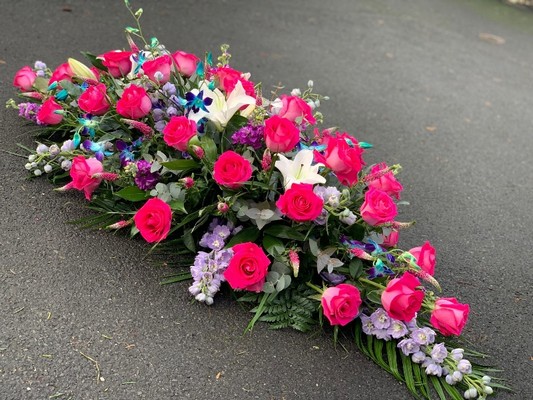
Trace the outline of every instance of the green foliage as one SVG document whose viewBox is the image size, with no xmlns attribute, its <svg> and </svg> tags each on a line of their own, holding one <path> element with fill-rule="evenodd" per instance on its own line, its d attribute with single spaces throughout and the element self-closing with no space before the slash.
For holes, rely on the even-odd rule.
<svg viewBox="0 0 533 400">
<path fill-rule="evenodd" d="M 256 313 L 261 310 L 261 314 L 257 320 L 269 323 L 271 329 L 280 329 L 290 327 L 303 332 L 309 332 L 317 323 L 316 318 L 313 317 L 317 309 L 317 303 L 308 297 L 316 293 L 304 284 L 296 286 L 290 287 L 283 291 L 272 295 L 248 293 L 238 299 L 242 302 L 252 302 L 257 303 L 262 296 L 267 299 L 260 310 L 260 306 L 252 308 L 251 312 Z"/>
</svg>

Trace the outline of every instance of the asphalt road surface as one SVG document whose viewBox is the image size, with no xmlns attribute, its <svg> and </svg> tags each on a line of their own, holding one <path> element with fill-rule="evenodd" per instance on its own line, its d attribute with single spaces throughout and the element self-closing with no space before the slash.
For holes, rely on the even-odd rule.
<svg viewBox="0 0 533 400">
<path fill-rule="evenodd" d="M 402 208 L 402 220 L 417 219 L 417 226 L 401 234 L 401 246 L 408 249 L 430 239 L 438 251 L 437 277 L 447 295 L 471 304 L 472 312 L 464 337 L 478 350 L 492 354 L 490 362 L 500 367 L 517 394 L 501 393 L 497 399 L 533 399 L 533 340 L 531 319 L 533 268 L 533 12 L 510 8 L 495 0 L 403 1 L 302 0 L 132 1 L 145 9 L 144 28 L 148 36 L 155 36 L 170 49 L 193 52 L 216 51 L 221 43 L 230 43 L 235 67 L 252 73 L 253 80 L 263 82 L 265 90 L 281 82 L 288 88 L 303 87 L 313 78 L 316 90 L 332 98 L 322 106 L 328 126 L 337 126 L 376 146 L 365 160 L 402 164 L 403 198 L 412 204 Z M 406 389 L 360 354 L 349 342 L 335 349 L 328 335 L 311 336 L 290 331 L 271 331 L 261 324 L 249 335 L 241 335 L 250 316 L 227 296 L 218 297 L 212 308 L 191 302 L 186 283 L 160 287 L 160 279 L 169 272 L 145 260 L 146 245 L 104 232 L 81 230 L 67 222 L 89 214 L 79 193 L 57 194 L 46 180 L 26 180 L 25 160 L 0 152 L 0 400 L 39 399 L 410 399 Z M 127 46 L 122 31 L 132 21 L 120 0 L 68 1 L 0 1 L 0 102 L 13 97 L 12 76 L 21 67 L 40 59 L 53 68 L 83 50 L 97 54 Z M 33 144 L 27 127 L 13 110 L 0 107 L 0 150 L 17 151 L 16 143 Z"/>
</svg>

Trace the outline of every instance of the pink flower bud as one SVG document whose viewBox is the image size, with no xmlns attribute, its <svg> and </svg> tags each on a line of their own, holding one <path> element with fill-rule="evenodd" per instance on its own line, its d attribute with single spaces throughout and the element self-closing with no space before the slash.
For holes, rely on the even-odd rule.
<svg viewBox="0 0 533 400">
<path fill-rule="evenodd" d="M 229 207 L 227 203 L 223 202 L 219 202 L 217 206 L 217 209 L 220 213 L 224 214 L 229 211 Z"/>
<path fill-rule="evenodd" d="M 192 148 L 193 151 L 196 156 L 200 159 L 201 159 L 204 157 L 205 153 L 205 151 L 200 147 L 196 145 L 193 145 Z"/>
<path fill-rule="evenodd" d="M 185 177 L 185 178 L 180 179 L 180 181 L 184 186 L 187 189 L 189 189 L 193 187 L 194 186 L 194 182 L 193 178 L 189 177 Z"/>
</svg>

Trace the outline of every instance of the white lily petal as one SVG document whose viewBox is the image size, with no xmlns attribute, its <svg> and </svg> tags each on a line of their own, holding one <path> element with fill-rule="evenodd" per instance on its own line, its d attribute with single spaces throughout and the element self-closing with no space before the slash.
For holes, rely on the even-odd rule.
<svg viewBox="0 0 533 400">
<path fill-rule="evenodd" d="M 284 180 L 284 186 L 287 191 L 294 183 L 319 184 L 324 184 L 327 180 L 318 173 L 319 167 L 323 166 L 323 164 L 319 163 L 312 165 L 313 159 L 313 150 L 300 150 L 292 161 L 288 159 L 283 155 L 279 153 L 275 166 L 282 173 Z"/>
</svg>

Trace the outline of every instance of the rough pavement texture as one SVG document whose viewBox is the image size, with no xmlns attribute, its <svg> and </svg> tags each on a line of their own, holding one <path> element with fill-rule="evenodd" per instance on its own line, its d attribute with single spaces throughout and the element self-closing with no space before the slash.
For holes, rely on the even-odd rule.
<svg viewBox="0 0 533 400">
<path fill-rule="evenodd" d="M 402 234 L 401 247 L 409 248 L 429 239 L 438 249 L 437 277 L 448 295 L 472 304 L 471 319 L 465 333 L 476 349 L 493 355 L 491 362 L 501 367 L 518 394 L 501 393 L 498 399 L 533 399 L 533 346 L 531 312 L 533 215 L 531 211 L 533 184 L 530 169 L 533 151 L 533 13 L 515 10 L 493 1 L 327 1 L 138 1 L 133 4 L 145 8 L 144 30 L 171 48 L 200 53 L 207 49 L 216 53 L 220 43 L 230 43 L 235 67 L 252 72 L 254 80 L 264 82 L 265 92 L 280 81 L 289 88 L 305 86 L 308 79 L 314 79 L 317 91 L 333 98 L 322 106 L 329 125 L 336 125 L 375 145 L 366 158 L 369 163 L 384 160 L 403 164 L 404 199 L 412 203 L 402 211 L 402 220 L 417 219 L 418 225 Z M 0 154 L 0 399 L 45 399 L 55 395 L 75 399 L 409 399 L 408 391 L 350 346 L 334 348 L 328 335 L 314 337 L 290 331 L 273 332 L 261 325 L 250 335 L 241 335 L 250 316 L 226 296 L 220 296 L 212 308 L 190 302 L 186 284 L 160 287 L 159 281 L 168 271 L 154 267 L 143 256 L 148 248 L 140 242 L 98 231 L 83 231 L 67 222 L 87 214 L 81 194 L 56 194 L 45 179 L 27 181 L 22 159 L 4 153 Z M 13 96 L 11 80 L 15 70 L 38 59 L 53 67 L 84 50 L 96 54 L 127 45 L 121 30 L 132 22 L 120 1 L 0 1 L 0 103 Z M 32 146 L 29 130 L 13 111 L 0 107 L 0 150 L 17 151 L 16 142 Z M 480 33 L 491 33 L 507 40 L 499 45 L 479 38 Z M 95 365 L 87 356 L 96 361 L 103 380 L 97 382 Z"/>
</svg>

